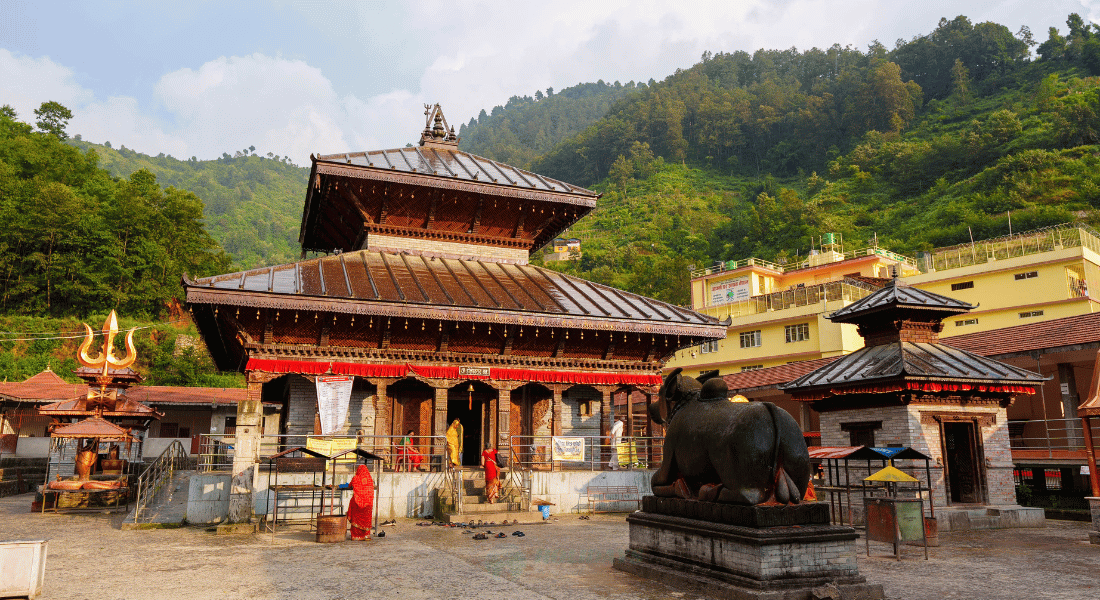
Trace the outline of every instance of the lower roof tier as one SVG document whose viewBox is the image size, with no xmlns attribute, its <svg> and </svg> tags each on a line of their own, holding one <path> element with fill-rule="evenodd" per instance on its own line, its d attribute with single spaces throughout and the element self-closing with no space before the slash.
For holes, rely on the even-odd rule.
<svg viewBox="0 0 1100 600">
<path fill-rule="evenodd" d="M 248 358 L 285 356 L 441 363 L 467 362 L 471 353 L 496 366 L 519 365 L 531 357 L 548 367 L 620 369 L 627 363 L 653 365 L 679 348 L 725 337 L 726 325 L 697 312 L 539 267 L 364 250 L 185 282 L 186 299 L 220 369 L 243 370 Z"/>
</svg>

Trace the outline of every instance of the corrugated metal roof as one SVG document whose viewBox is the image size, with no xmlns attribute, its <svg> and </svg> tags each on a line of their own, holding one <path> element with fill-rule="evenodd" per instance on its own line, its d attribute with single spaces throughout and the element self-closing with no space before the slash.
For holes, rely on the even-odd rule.
<svg viewBox="0 0 1100 600">
<path fill-rule="evenodd" d="M 890 284 L 866 297 L 850 304 L 827 316 L 836 323 L 847 323 L 859 321 L 866 315 L 884 310 L 900 308 L 934 311 L 943 315 L 960 314 L 973 309 L 974 305 L 958 300 L 909 286 L 899 284 L 896 279 Z"/>
<path fill-rule="evenodd" d="M 833 387 L 890 380 L 902 377 L 920 378 L 928 381 L 997 383 L 1002 384 L 1035 384 L 1046 380 L 1036 373 L 943 344 L 894 342 L 858 350 L 779 387 L 783 390 L 802 390 L 821 387 Z"/>
<path fill-rule="evenodd" d="M 537 174 L 489 159 L 455 149 L 421 146 L 383 150 L 315 156 L 316 160 L 344 165 L 373 168 L 412 174 L 426 175 L 449 179 L 489 184 L 493 184 L 522 189 L 583 195 L 597 197 L 596 192 Z"/>
<path fill-rule="evenodd" d="M 84 438 L 96 438 L 110 440 L 125 440 L 131 437 L 124 429 L 99 417 L 94 416 L 78 422 L 59 427 L 51 432 L 51 437 Z"/>
<path fill-rule="evenodd" d="M 1100 312 L 1080 315 L 1010 327 L 942 338 L 940 342 L 972 352 L 988 356 L 992 356 L 1100 342 Z"/>
<path fill-rule="evenodd" d="M 535 266 L 443 258 L 362 250 L 283 265 L 186 281 L 189 302 L 200 301 L 203 290 L 246 291 L 253 297 L 265 296 L 307 298 L 315 302 L 311 309 L 325 309 L 316 301 L 368 301 L 438 311 L 453 309 L 486 309 L 494 314 L 523 313 L 538 315 L 721 327 L 716 319 L 677 306 Z M 724 337 L 724 327 L 712 333 Z M 331 309 L 348 312 L 347 307 Z M 231 303 L 227 297 L 220 302 Z"/>
<path fill-rule="evenodd" d="M 771 387 L 791 381 L 827 364 L 839 359 L 841 357 L 828 357 L 817 359 L 797 362 L 761 369 L 722 376 L 731 392 L 742 392 L 764 387 Z"/>
</svg>

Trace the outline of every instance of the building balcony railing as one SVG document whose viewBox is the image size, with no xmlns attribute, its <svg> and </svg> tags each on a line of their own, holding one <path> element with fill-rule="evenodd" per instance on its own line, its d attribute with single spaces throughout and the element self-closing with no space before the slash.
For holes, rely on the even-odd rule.
<svg viewBox="0 0 1100 600">
<path fill-rule="evenodd" d="M 693 268 L 690 273 L 692 279 L 717 274 L 742 268 L 748 266 L 756 266 L 774 271 L 781 274 L 790 272 L 809 267 L 808 258 L 799 258 L 792 262 L 781 264 L 757 258 L 746 258 L 746 259 L 726 261 L 716 261 L 712 266 L 698 269 Z M 912 266 L 917 268 L 917 260 L 880 247 L 868 247 L 837 254 L 840 260 L 846 260 L 868 256 L 879 256 Z"/>
<path fill-rule="evenodd" d="M 725 304 L 706 307 L 699 312 L 721 319 L 728 316 L 735 318 L 805 306 L 836 300 L 851 302 L 864 298 L 879 289 L 873 285 L 859 281 L 848 279 L 775 292 Z"/>
<path fill-rule="evenodd" d="M 919 258 L 919 268 L 924 272 L 949 270 L 983 263 L 1073 247 L 1084 247 L 1100 254 L 1100 234 L 1090 227 L 1082 224 L 1067 223 L 1045 228 L 969 243 L 935 249 Z"/>
</svg>

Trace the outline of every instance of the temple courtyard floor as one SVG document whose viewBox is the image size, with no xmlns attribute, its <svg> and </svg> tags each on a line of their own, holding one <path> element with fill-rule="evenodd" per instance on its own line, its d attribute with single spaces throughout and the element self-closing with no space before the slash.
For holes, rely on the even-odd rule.
<svg viewBox="0 0 1100 600">
<path fill-rule="evenodd" d="M 556 515 L 546 524 L 488 527 L 494 534 L 502 530 L 508 537 L 475 540 L 461 528 L 421 527 L 411 518 L 385 528 L 386 538 L 365 542 L 318 544 L 304 528 L 283 528 L 276 534 L 217 535 L 204 528 L 121 531 L 122 514 L 30 514 L 31 494 L 0 498 L 0 541 L 49 539 L 43 600 L 207 598 L 212 599 L 479 599 L 488 600 L 677 598 L 692 600 L 703 596 L 612 570 L 612 560 L 622 555 L 629 541 L 624 514 L 596 515 L 585 521 L 577 515 Z M 862 537 L 857 543 L 860 571 L 870 582 L 883 584 L 887 598 L 902 600 L 1094 599 L 1100 597 L 1100 546 L 1088 544 L 1089 523 L 1048 521 L 1045 528 L 942 533 L 939 547 L 929 549 L 930 560 L 924 561 L 921 547 L 905 546 L 902 562 L 887 556 L 890 546 L 872 543 L 872 557 L 866 557 Z M 524 537 L 510 535 L 523 530 Z"/>
</svg>

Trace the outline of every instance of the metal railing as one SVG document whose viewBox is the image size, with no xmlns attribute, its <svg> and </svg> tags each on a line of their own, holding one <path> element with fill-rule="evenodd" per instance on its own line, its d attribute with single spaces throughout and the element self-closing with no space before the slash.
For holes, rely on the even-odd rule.
<svg viewBox="0 0 1100 600">
<path fill-rule="evenodd" d="M 876 286 L 856 280 L 848 279 L 775 292 L 729 303 L 705 307 L 699 311 L 716 318 L 739 317 L 812 305 L 835 300 L 854 302 L 878 291 Z"/>
<path fill-rule="evenodd" d="M 1084 247 L 1100 254 L 1100 233 L 1084 224 L 1067 223 L 980 241 L 935 249 L 923 256 L 921 262 L 921 269 L 925 272 L 932 270 L 941 271 L 1010 258 L 1040 253 L 1068 247 Z"/>
<path fill-rule="evenodd" d="M 1056 452 L 1075 452 L 1084 451 L 1085 446 L 1081 419 L 1073 418 L 1071 419 L 1022 420 L 1012 420 L 1008 422 L 1010 446 L 1011 450 L 1024 450 L 1028 451 L 1045 450 L 1052 456 Z M 1092 426 L 1094 440 L 1100 433 L 1100 423 Z"/>
<path fill-rule="evenodd" d="M 757 266 L 781 273 L 785 273 L 814 266 L 809 257 L 798 259 L 792 262 L 781 264 L 754 257 L 744 259 L 725 261 L 716 261 L 711 267 L 692 269 L 690 275 L 692 279 L 739 269 L 748 266 Z M 873 246 L 845 252 L 836 252 L 837 262 L 866 256 L 881 256 L 917 268 L 917 262 L 914 258 L 908 257 L 880 247 Z"/>
<path fill-rule="evenodd" d="M 522 436 L 514 435 L 509 438 L 511 447 L 510 468 L 522 470 L 546 470 L 551 471 L 574 470 L 655 469 L 661 461 L 664 443 L 664 437 L 623 436 L 618 444 L 612 444 L 610 438 L 599 436 Z M 581 450 L 576 454 L 568 456 L 554 450 L 554 439 L 565 440 L 580 440 L 579 444 L 572 445 L 569 450 Z"/>
<path fill-rule="evenodd" d="M 138 478 L 135 489 L 134 523 L 141 523 L 149 506 L 165 488 L 167 483 L 170 488 L 174 473 L 183 466 L 187 459 L 187 454 L 180 441 L 176 440 L 167 447 L 145 470 Z"/>
<path fill-rule="evenodd" d="M 265 435 L 260 439 L 257 457 L 262 464 L 267 458 L 290 448 L 303 447 L 328 455 L 332 455 L 349 449 L 358 448 L 374 453 L 383 459 L 384 469 L 392 471 L 407 471 L 415 469 L 415 457 L 401 443 L 405 436 L 367 436 L 345 435 L 326 436 L 309 434 L 311 435 Z M 200 448 L 197 456 L 198 470 L 202 472 L 231 471 L 233 466 L 237 436 L 232 434 L 202 434 L 200 438 Z M 444 436 L 414 436 L 413 450 L 419 455 L 420 468 L 425 471 L 440 472 L 445 464 L 446 440 Z"/>
</svg>

